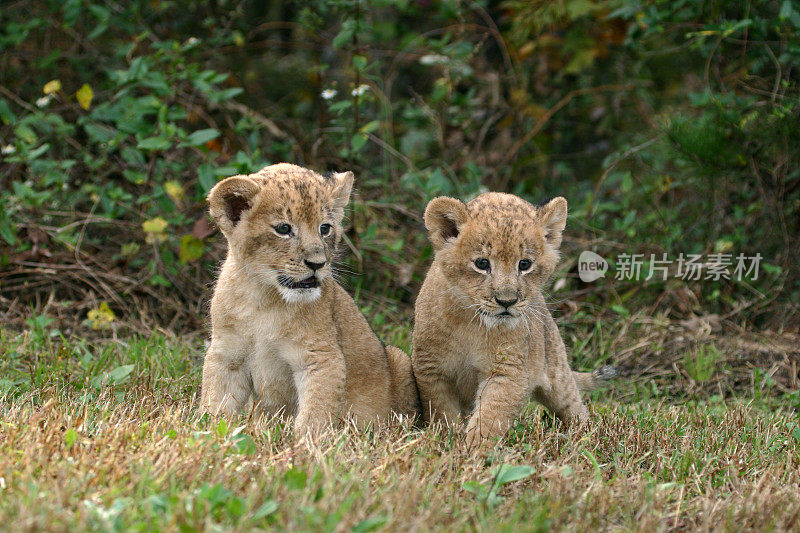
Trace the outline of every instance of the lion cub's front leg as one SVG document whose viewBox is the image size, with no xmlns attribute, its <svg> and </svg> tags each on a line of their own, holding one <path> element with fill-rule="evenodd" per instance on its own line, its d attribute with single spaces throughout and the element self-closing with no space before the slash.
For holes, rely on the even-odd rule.
<svg viewBox="0 0 800 533">
<path fill-rule="evenodd" d="M 307 350 L 302 356 L 299 367 L 293 371 L 298 395 L 298 410 L 295 420 L 294 432 L 298 438 L 309 434 L 315 436 L 344 415 L 345 399 L 345 376 L 346 370 L 344 356 L 339 347 L 328 344 L 316 344 Z"/>
<path fill-rule="evenodd" d="M 246 364 L 247 347 L 236 335 L 222 338 L 213 338 L 204 360 L 202 378 L 201 409 L 213 415 L 222 414 L 230 417 L 240 412 L 249 398 L 252 390 L 252 380 L 250 372 Z"/>
<path fill-rule="evenodd" d="M 436 350 L 430 350 L 421 346 L 416 346 L 412 353 L 412 366 L 421 401 L 423 418 L 427 423 L 441 423 L 445 425 L 454 425 L 459 423 L 461 418 L 461 408 L 452 379 L 444 376 L 440 368 L 439 355 Z"/>
<path fill-rule="evenodd" d="M 490 443 L 491 439 L 498 439 L 505 435 L 512 425 L 513 421 L 523 408 L 529 396 L 529 383 L 524 370 L 523 356 L 518 354 L 510 355 L 506 353 L 501 355 L 501 359 L 494 362 L 489 377 L 480 383 L 476 392 L 475 407 L 466 427 L 466 437 L 467 445 L 471 448 L 479 447 Z"/>
</svg>

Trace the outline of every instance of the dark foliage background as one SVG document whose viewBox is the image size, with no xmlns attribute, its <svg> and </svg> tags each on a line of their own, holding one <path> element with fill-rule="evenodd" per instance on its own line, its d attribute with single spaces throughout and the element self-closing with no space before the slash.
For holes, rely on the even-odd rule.
<svg viewBox="0 0 800 533">
<path fill-rule="evenodd" d="M 206 220 L 204 194 L 223 176 L 254 171 L 266 164 L 289 160 L 321 171 L 353 169 L 359 184 L 348 220 L 347 284 L 374 323 L 409 324 L 411 305 L 431 256 L 420 217 L 428 200 L 441 193 L 467 199 L 483 190 L 503 190 L 537 201 L 547 196 L 566 195 L 571 209 L 563 267 L 553 294 L 554 307 L 577 318 L 589 314 L 599 319 L 637 313 L 678 321 L 711 314 L 734 326 L 797 330 L 799 293 L 797 264 L 800 199 L 800 5 L 792 1 L 537 0 L 492 2 L 351 0 L 298 2 L 137 0 L 116 2 L 6 1 L 0 11 L 0 315 L 6 324 L 59 319 L 70 327 L 184 331 L 201 329 L 215 267 L 224 255 L 224 240 Z M 586 285 L 576 278 L 576 257 L 585 248 L 612 260 L 618 254 L 741 253 L 764 256 L 757 280 L 602 280 Z"/>
</svg>

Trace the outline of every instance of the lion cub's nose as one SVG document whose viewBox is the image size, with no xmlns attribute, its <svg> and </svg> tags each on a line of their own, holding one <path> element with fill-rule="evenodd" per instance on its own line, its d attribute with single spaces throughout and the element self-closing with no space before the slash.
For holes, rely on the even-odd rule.
<svg viewBox="0 0 800 533">
<path fill-rule="evenodd" d="M 518 301 L 518 298 L 516 298 L 508 300 L 503 300 L 496 297 L 495 298 L 496 302 L 503 307 L 507 309 Z"/>
<path fill-rule="evenodd" d="M 304 264 L 313 271 L 315 271 L 321 268 L 325 265 L 325 262 L 313 262 L 308 260 L 304 260 Z"/>
</svg>

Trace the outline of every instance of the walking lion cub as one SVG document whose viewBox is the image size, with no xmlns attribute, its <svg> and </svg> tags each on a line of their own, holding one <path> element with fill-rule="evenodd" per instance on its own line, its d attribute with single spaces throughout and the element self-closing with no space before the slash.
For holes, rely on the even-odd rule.
<svg viewBox="0 0 800 533">
<path fill-rule="evenodd" d="M 437 197 L 428 204 L 423 218 L 436 254 L 416 302 L 412 362 L 426 421 L 456 422 L 464 415 L 469 415 L 466 431 L 468 445 L 477 446 L 504 435 L 529 398 L 533 398 L 554 412 L 561 420 L 581 423 L 589 416 L 579 391 L 593 388 L 617 374 L 613 367 L 604 367 L 592 373 L 571 372 L 562 339 L 542 296 L 541 288 L 556 266 L 567 215 L 567 202 L 561 196 L 538 208 L 511 194 L 485 193 L 466 204 L 454 198 Z"/>
<path fill-rule="evenodd" d="M 409 359 L 399 348 L 382 345 L 349 295 L 332 278 L 331 261 L 343 233 L 341 224 L 353 182 L 353 172 L 339 173 L 326 177 L 293 164 L 276 164 L 247 176 L 234 176 L 221 181 L 209 192 L 210 213 L 228 240 L 228 250 L 211 303 L 212 338 L 203 365 L 201 405 L 205 411 L 230 415 L 240 411 L 252 395 L 255 406 L 264 413 L 295 415 L 295 435 L 318 432 L 348 413 L 362 426 L 377 419 L 386 418 L 393 412 L 415 416 L 419 402 Z"/>
</svg>

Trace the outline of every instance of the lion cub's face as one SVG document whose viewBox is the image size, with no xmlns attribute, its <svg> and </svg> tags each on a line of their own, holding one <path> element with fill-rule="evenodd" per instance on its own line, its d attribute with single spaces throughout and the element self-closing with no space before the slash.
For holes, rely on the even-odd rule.
<svg viewBox="0 0 800 533">
<path fill-rule="evenodd" d="M 436 198 L 428 204 L 425 214 L 425 223 L 435 250 L 435 262 L 439 263 L 453 298 L 453 304 L 462 307 L 466 313 L 489 328 L 501 326 L 511 328 L 536 321 L 547 310 L 534 303 L 534 298 L 557 264 L 561 235 L 566 223 L 567 203 L 561 196 L 538 208 L 516 196 L 500 193 L 485 193 L 465 204 L 456 199 L 445 197 Z"/>
<path fill-rule="evenodd" d="M 274 287 L 287 303 L 304 303 L 316 301 L 321 295 L 320 283 L 332 275 L 330 263 L 342 234 L 341 223 L 353 182 L 353 172 L 340 173 L 327 177 L 295 165 L 278 164 L 266 167 L 254 174 L 227 178 L 216 185 L 209 193 L 210 212 L 228 240 L 230 252 L 242 270 L 265 285 Z"/>
</svg>

